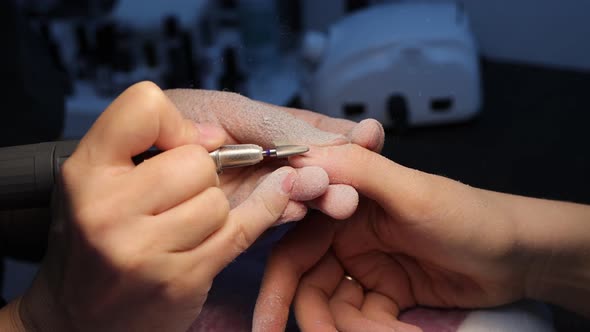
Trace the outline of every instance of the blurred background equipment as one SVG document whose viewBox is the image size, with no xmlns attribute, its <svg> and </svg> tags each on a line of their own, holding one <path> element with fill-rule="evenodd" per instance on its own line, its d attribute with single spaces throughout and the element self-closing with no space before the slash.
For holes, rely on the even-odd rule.
<svg viewBox="0 0 590 332">
<path fill-rule="evenodd" d="M 465 13 L 461 7 L 453 3 L 399 3 L 379 5 L 357 11 L 333 24 L 325 36 L 315 33 L 304 39 L 303 52 L 308 70 L 302 86 L 302 100 L 305 107 L 317 110 L 334 117 L 347 118 L 358 121 L 368 117 L 375 118 L 387 127 L 403 128 L 410 126 L 456 122 L 472 118 L 479 112 L 481 104 L 479 61 L 474 39 Z"/>
<path fill-rule="evenodd" d="M 329 115 L 359 120 L 370 117 L 380 120 L 386 127 L 395 129 L 462 122 L 474 118 L 482 109 L 483 100 L 480 58 L 529 63 L 585 70 L 590 69 L 590 47 L 579 46 L 576 52 L 561 52 L 582 41 L 580 31 L 590 31 L 590 25 L 580 15 L 575 4 L 559 5 L 522 0 L 509 6 L 495 2 L 435 0 L 325 0 L 172 0 L 167 2 L 132 0 L 53 0 L 49 1 L 23 0 L 15 2 L 32 29 L 37 31 L 61 74 L 66 94 L 63 138 L 79 139 L 110 101 L 130 85 L 141 80 L 153 81 L 163 88 L 198 88 L 231 91 L 270 103 L 303 107 Z M 577 1 L 577 6 L 590 10 L 588 3 Z M 548 21 L 557 25 L 548 30 Z M 529 10 L 533 4 L 536 9 L 534 15 Z"/>
<path fill-rule="evenodd" d="M 156 1 L 122 0 L 118 1 L 92 0 L 77 2 L 56 0 L 47 2 L 30 0 L 18 2 L 18 6 L 32 28 L 38 30 L 49 45 L 49 51 L 59 64 L 67 79 L 64 138 L 80 138 L 111 100 L 133 83 L 143 80 L 153 81 L 162 88 L 198 88 L 231 91 L 247 95 L 252 98 L 277 104 L 286 104 L 295 97 L 298 87 L 296 54 L 299 24 L 299 1 L 290 2 L 259 0 L 226 1 L 190 0 L 174 0 L 163 3 Z"/>
</svg>

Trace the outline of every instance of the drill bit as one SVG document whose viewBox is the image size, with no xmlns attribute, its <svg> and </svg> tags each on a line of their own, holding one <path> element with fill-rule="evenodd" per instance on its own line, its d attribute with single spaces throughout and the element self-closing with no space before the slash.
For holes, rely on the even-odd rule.
<svg viewBox="0 0 590 332">
<path fill-rule="evenodd" d="M 309 148 L 307 146 L 299 145 L 283 145 L 272 149 L 268 149 L 263 151 L 265 157 L 287 158 L 288 157 L 302 154 L 308 152 Z"/>
</svg>

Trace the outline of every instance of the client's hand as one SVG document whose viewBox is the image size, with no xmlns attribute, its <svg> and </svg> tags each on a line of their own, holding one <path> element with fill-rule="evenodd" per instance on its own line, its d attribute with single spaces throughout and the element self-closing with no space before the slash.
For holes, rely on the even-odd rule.
<svg viewBox="0 0 590 332">
<path fill-rule="evenodd" d="M 314 148 L 309 154 L 291 159 L 294 166 L 318 165 L 327 171 L 333 183 L 344 183 L 354 186 L 362 196 L 358 209 L 350 219 L 337 222 L 319 213 L 297 225 L 295 230 L 284 238 L 270 258 L 255 312 L 254 329 L 258 331 L 283 331 L 291 302 L 295 296 L 295 311 L 299 326 L 305 331 L 333 330 L 348 331 L 414 331 L 419 329 L 396 319 L 400 311 L 419 304 L 428 306 L 472 308 L 503 304 L 525 296 L 525 280 L 529 266 L 528 258 L 519 248 L 517 224 L 507 217 L 500 195 L 470 187 L 454 181 L 403 167 L 377 154 L 352 144 L 333 147 Z"/>
<path fill-rule="evenodd" d="M 251 100 L 237 94 L 224 92 L 197 90 L 166 90 L 165 92 L 185 117 L 199 123 L 215 124 L 222 127 L 229 137 L 225 144 L 252 143 L 268 148 L 280 144 L 300 144 L 314 146 L 340 145 L 351 141 L 372 150 L 379 151 L 383 145 L 384 133 L 380 124 L 374 120 L 367 120 L 357 124 L 351 121 L 331 118 L 311 112 L 280 107 Z M 300 220 L 305 214 L 308 206 L 320 210 L 334 218 L 341 219 L 349 217 L 354 211 L 358 202 L 358 195 L 352 187 L 343 184 L 329 185 L 327 173 L 316 167 L 307 167 L 299 170 L 296 184 L 291 197 L 293 198 L 280 221 Z M 286 161 L 264 162 L 253 167 L 226 170 L 220 177 L 221 187 L 228 197 L 232 206 L 239 204 L 250 194 L 257 183 L 268 174 L 282 165 L 286 165 Z M 305 205 L 301 201 L 307 201 Z"/>
</svg>

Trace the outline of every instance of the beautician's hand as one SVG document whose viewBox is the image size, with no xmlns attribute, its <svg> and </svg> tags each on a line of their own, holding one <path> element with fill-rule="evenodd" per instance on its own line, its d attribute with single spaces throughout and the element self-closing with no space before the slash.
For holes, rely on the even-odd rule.
<svg viewBox="0 0 590 332">
<path fill-rule="evenodd" d="M 227 144 L 252 143 L 267 147 L 271 147 L 280 144 L 301 144 L 313 146 L 339 145 L 352 142 L 376 151 L 380 150 L 383 144 L 384 133 L 380 124 L 374 120 L 366 120 L 359 124 L 347 120 L 330 118 L 313 112 L 280 107 L 251 100 L 234 93 L 198 90 L 166 90 L 165 92 L 185 117 L 200 123 L 216 124 L 223 127 L 228 136 Z M 316 166 L 298 170 L 297 184 L 292 194 L 293 198 L 281 219 L 282 222 L 301 219 L 306 213 L 308 205 L 338 219 L 348 218 L 354 211 L 358 202 L 358 195 L 353 188 L 347 185 L 329 185 L 327 174 Z M 220 177 L 221 187 L 228 197 L 232 206 L 239 204 L 250 194 L 258 181 L 278 167 L 285 165 L 286 161 L 264 162 L 252 167 L 225 170 Z"/>
<path fill-rule="evenodd" d="M 280 217 L 287 205 L 297 172 L 289 166 L 279 169 L 267 176 L 242 203 L 230 211 L 228 199 L 219 188 L 215 165 L 207 152 L 220 146 L 226 140 L 223 131 L 204 126 L 195 126 L 192 121 L 184 119 L 170 100 L 153 83 L 140 83 L 131 87 L 112 103 L 97 121 L 62 168 L 63 188 L 65 196 L 63 221 L 54 226 L 49 252 L 32 287 L 20 301 L 20 316 L 26 329 L 32 331 L 185 331 L 199 313 L 216 274 L 251 244 L 257 237 Z M 136 166 L 132 162 L 131 157 L 153 146 L 166 151 Z"/>
<path fill-rule="evenodd" d="M 495 306 L 526 297 L 552 302 L 589 315 L 590 275 L 588 219 L 590 215 L 590 206 L 542 200 L 502 194 L 478 189 L 441 177 L 406 168 L 356 145 L 343 145 L 335 147 L 316 148 L 307 155 L 292 159 L 293 166 L 318 165 L 327 170 L 332 182 L 351 183 L 361 194 L 361 201 L 355 214 L 346 221 L 333 221 L 320 214 L 302 222 L 280 243 L 270 258 L 255 312 L 254 331 L 282 331 L 293 299 L 296 317 L 303 331 L 415 331 L 419 328 L 397 321 L 400 311 L 416 305 L 469 308 Z"/>
</svg>

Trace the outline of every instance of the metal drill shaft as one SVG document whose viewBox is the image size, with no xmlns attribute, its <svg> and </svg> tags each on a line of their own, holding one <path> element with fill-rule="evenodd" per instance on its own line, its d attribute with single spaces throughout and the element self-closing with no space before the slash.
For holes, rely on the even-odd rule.
<svg viewBox="0 0 590 332">
<path fill-rule="evenodd" d="M 225 145 L 210 153 L 210 155 L 213 159 L 216 165 L 218 173 L 227 168 L 242 167 L 257 164 L 263 160 L 263 148 L 254 144 L 239 144 L 237 145 Z"/>
<path fill-rule="evenodd" d="M 298 155 L 309 151 L 308 146 L 293 145 L 287 145 L 281 146 L 271 149 L 263 150 L 260 146 L 253 144 L 239 144 L 235 145 L 225 145 L 210 153 L 216 165 L 218 174 L 224 169 L 254 165 L 262 161 L 264 157 L 277 158 L 286 158 L 290 156 Z"/>
</svg>

